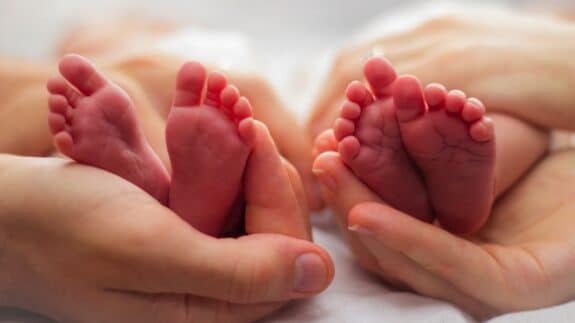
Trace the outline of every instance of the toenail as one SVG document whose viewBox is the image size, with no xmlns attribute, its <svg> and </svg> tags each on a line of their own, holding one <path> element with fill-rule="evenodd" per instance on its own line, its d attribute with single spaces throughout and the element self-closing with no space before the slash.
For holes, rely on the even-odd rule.
<svg viewBox="0 0 575 323">
<path fill-rule="evenodd" d="M 325 170 L 321 169 L 313 169 L 312 171 L 314 174 L 319 180 L 324 187 L 333 192 L 335 191 L 337 187 L 335 179 L 326 172 Z"/>
<path fill-rule="evenodd" d="M 321 291 L 326 284 L 327 276 L 327 271 L 326 266 L 322 258 L 318 255 L 314 253 L 306 253 L 297 257 L 295 263 L 295 274 L 293 287 L 293 291 L 297 293 L 316 293 Z"/>
</svg>

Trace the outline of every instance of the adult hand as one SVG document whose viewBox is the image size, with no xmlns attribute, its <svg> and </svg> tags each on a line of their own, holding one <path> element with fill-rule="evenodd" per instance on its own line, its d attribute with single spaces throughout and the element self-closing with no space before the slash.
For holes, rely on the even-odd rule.
<svg viewBox="0 0 575 323">
<path fill-rule="evenodd" d="M 431 19 L 403 32 L 388 35 L 344 50 L 337 58 L 315 105 L 313 114 L 308 122 L 308 130 L 313 138 L 331 126 L 337 116 L 346 87 L 351 81 L 363 79 L 362 70 L 367 56 L 384 54 L 392 63 L 399 73 L 416 75 L 424 84 L 439 82 L 452 89 L 461 89 L 471 96 L 480 98 L 489 110 L 507 113 L 546 128 L 556 128 L 575 129 L 575 94 L 572 90 L 575 86 L 575 73 L 570 62 L 575 55 L 575 48 L 569 40 L 575 36 L 575 24 L 558 18 L 526 16 L 515 12 L 485 12 L 475 10 L 465 13 L 446 14 Z"/>
<path fill-rule="evenodd" d="M 575 210 L 574 195 L 575 170 L 572 165 L 575 161 L 575 151 L 558 152 L 547 158 L 495 205 L 490 221 L 476 236 L 464 238 L 455 236 L 436 226 L 422 222 L 387 205 L 358 180 L 345 166 L 337 153 L 329 151 L 333 144 L 330 134 L 326 133 L 320 138 L 318 148 L 323 152 L 315 162 L 314 169 L 321 181 L 329 203 L 333 206 L 354 253 L 362 266 L 393 284 L 409 288 L 421 294 L 451 302 L 468 311 L 479 318 L 486 318 L 501 313 L 532 309 L 559 304 L 575 298 L 575 240 L 574 236 L 575 219 L 572 215 Z"/>
<path fill-rule="evenodd" d="M 64 322 L 237 322 L 255 320 L 273 311 L 289 300 L 311 296 L 326 288 L 333 276 L 333 265 L 329 257 L 321 248 L 303 239 L 307 234 L 292 203 L 287 203 L 292 213 L 282 213 L 276 209 L 271 226 L 265 226 L 263 212 L 271 211 L 267 205 L 258 206 L 257 194 L 246 194 L 248 207 L 246 217 L 248 235 L 237 239 L 215 239 L 199 233 L 138 188 L 118 177 L 97 169 L 50 158 L 26 158 L 0 155 L 0 305 L 27 309 Z M 297 238 L 274 234 L 282 223 L 284 228 L 291 227 L 288 233 Z M 294 184 L 292 194 L 301 197 L 301 188 Z M 293 179 L 293 174 L 286 173 L 283 178 Z"/>
</svg>

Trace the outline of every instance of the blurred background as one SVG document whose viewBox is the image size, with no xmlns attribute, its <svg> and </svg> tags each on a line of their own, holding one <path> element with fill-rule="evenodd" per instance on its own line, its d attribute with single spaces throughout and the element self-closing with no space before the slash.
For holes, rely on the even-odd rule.
<svg viewBox="0 0 575 323">
<path fill-rule="evenodd" d="M 205 62 L 217 56 L 225 60 L 234 57 L 239 64 L 266 76 L 300 120 L 305 119 L 319 86 L 338 49 L 360 35 L 365 35 L 370 25 L 378 25 L 378 36 L 392 27 L 401 29 L 409 19 L 418 21 L 427 16 L 440 13 L 442 9 L 450 9 L 454 6 L 484 6 L 488 4 L 505 7 L 526 8 L 535 11 L 557 12 L 564 14 L 575 8 L 575 0 L 412 1 L 406 0 L 179 0 L 97 0 L 91 1 L 69 0 L 0 0 L 0 55 L 35 60 L 55 59 L 55 46 L 79 24 L 126 18 L 151 18 L 172 23 L 181 26 L 201 26 L 207 30 L 234 31 L 216 42 L 214 35 L 202 36 L 207 40 L 194 43 L 194 56 L 186 55 L 193 50 L 187 47 L 185 56 Z M 99 37 L 107 37 L 106 33 L 115 33 L 120 31 L 107 29 Z M 171 45 L 179 48 L 180 40 L 175 39 Z M 203 56 L 197 54 L 203 50 Z M 221 62 L 215 64 L 222 67 Z"/>
<path fill-rule="evenodd" d="M 305 49 L 314 50 L 328 46 L 336 46 L 346 40 L 367 22 L 389 11 L 415 3 L 415 1 L 399 0 L 208 0 L 164 0 L 160 1 L 144 0 L 95 0 L 91 1 L 69 0 L 0 0 L 0 54 L 31 58 L 41 58 L 51 54 L 53 44 L 73 25 L 90 20 L 129 14 L 143 14 L 154 17 L 167 18 L 185 24 L 190 23 L 223 29 L 230 29 L 246 33 L 253 41 L 258 50 L 280 52 Z M 500 0 L 491 2 L 506 5 L 529 6 L 544 5 L 551 8 L 575 7 L 575 0 Z M 484 4 L 490 1 L 467 1 Z M 424 1 L 427 5 L 434 1 Z M 460 3 L 465 1 L 454 1 Z"/>
</svg>

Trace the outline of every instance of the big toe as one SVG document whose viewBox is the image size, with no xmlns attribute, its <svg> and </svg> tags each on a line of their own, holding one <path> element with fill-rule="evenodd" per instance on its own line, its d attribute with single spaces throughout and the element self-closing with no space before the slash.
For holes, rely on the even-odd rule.
<svg viewBox="0 0 575 323">
<path fill-rule="evenodd" d="M 387 59 L 380 57 L 373 57 L 364 65 L 364 74 L 374 94 L 378 98 L 382 98 L 391 95 L 392 87 L 393 82 L 396 80 L 397 76 L 396 72 L 392 64 Z"/>
<path fill-rule="evenodd" d="M 202 98 L 202 93 L 206 82 L 207 72 L 204 66 L 197 62 L 192 61 L 184 64 L 179 71 L 176 80 L 176 89 L 174 99 L 174 106 L 191 106 L 200 105 Z"/>
<path fill-rule="evenodd" d="M 81 56 L 72 54 L 63 57 L 59 64 L 59 70 L 63 77 L 74 86 L 83 94 L 88 96 L 93 94 L 107 84 L 106 80 L 87 59 Z"/>
<path fill-rule="evenodd" d="M 403 76 L 396 81 L 394 88 L 393 98 L 397 109 L 397 116 L 399 121 L 403 123 L 412 121 L 425 114 L 426 110 L 427 109 L 421 84 L 417 78 L 410 76 Z"/>
<path fill-rule="evenodd" d="M 263 123 L 254 120 L 254 126 L 256 133 L 256 139 L 246 166 L 245 181 L 245 194 L 247 206 L 246 221 L 246 229 L 248 233 L 278 233 L 306 239 L 310 238 L 305 201 L 301 201 L 301 194 L 297 194 L 302 185 L 298 177 L 296 185 L 291 182 L 297 178 L 290 176 L 267 128 Z"/>
</svg>

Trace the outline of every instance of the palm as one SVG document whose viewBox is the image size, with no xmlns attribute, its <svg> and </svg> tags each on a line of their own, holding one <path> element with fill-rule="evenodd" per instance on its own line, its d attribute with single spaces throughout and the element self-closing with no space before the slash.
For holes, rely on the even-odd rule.
<svg viewBox="0 0 575 323">
<path fill-rule="evenodd" d="M 575 152 L 554 154 L 544 161 L 497 203 L 490 221 L 484 229 L 466 242 L 442 230 L 430 231 L 428 238 L 410 237 L 421 249 L 413 253 L 413 244 L 391 244 L 388 238 L 385 244 L 406 255 L 436 278 L 449 282 L 441 288 L 452 290 L 455 286 L 456 292 L 432 290 L 428 295 L 453 301 L 480 317 L 501 313 L 549 306 L 567 301 L 575 295 L 573 272 L 575 268 L 575 241 L 573 234 L 575 219 L 572 215 L 575 208 L 569 201 L 575 192 L 571 185 L 575 180 L 575 171 L 571 165 L 575 160 Z M 407 283 L 417 290 L 417 285 L 411 285 L 408 278 Z"/>
<path fill-rule="evenodd" d="M 522 302 L 508 305 L 518 309 L 551 305 L 559 300 L 564 301 L 569 298 L 562 289 L 572 284 L 573 280 L 566 282 L 567 274 L 575 269 L 575 241 L 572 230 L 575 225 L 575 217 L 572 216 L 573 206 L 568 203 L 575 192 L 571 187 L 569 180 L 575 178 L 575 174 L 568 162 L 574 159 L 573 153 L 551 157 L 497 204 L 490 222 L 478 235 L 480 245 L 497 260 L 502 276 L 507 282 L 499 290 Z M 540 291 L 548 291 L 555 295 L 550 298 L 548 294 Z"/>
<path fill-rule="evenodd" d="M 131 183 L 101 170 L 56 159 L 26 158 L 3 156 L 0 165 L 1 171 L 8 165 L 15 165 L 11 172 L 2 172 L 3 204 L 0 213 L 0 227 L 11 233 L 0 276 L 1 295 L 10 295 L 10 299 L 1 299 L 3 305 L 31 309 L 63 321 L 105 322 L 112 321 L 132 322 L 251 321 L 268 314 L 282 305 L 292 287 L 291 271 L 283 269 L 286 265 L 290 268 L 293 260 L 286 262 L 285 257 L 295 258 L 297 252 L 315 252 L 320 248 L 306 241 L 283 236 L 267 225 L 268 216 L 279 219 L 273 223 L 288 235 L 308 236 L 302 214 L 294 211 L 298 200 L 303 198 L 298 185 L 292 190 L 287 173 L 271 178 L 275 186 L 282 188 L 291 195 L 281 196 L 278 208 L 273 209 L 257 204 L 261 199 L 260 190 L 270 191 L 268 182 L 259 180 L 260 174 L 255 171 L 247 171 L 246 194 L 246 221 L 251 224 L 247 235 L 236 239 L 216 239 L 203 235 L 189 226 L 168 209 Z M 270 163 L 269 147 L 275 149 L 268 137 L 257 139 L 265 142 L 254 153 L 254 165 L 261 160 Z M 277 291 L 270 292 L 270 282 L 277 278 Z M 278 156 L 272 164 L 282 170 L 284 166 Z M 253 277 L 261 277 L 264 288 L 257 287 Z M 285 185 L 278 185 L 278 180 L 287 181 Z M 14 283 L 5 284 L 7 277 Z M 283 174 L 274 168 L 273 174 Z"/>
</svg>

